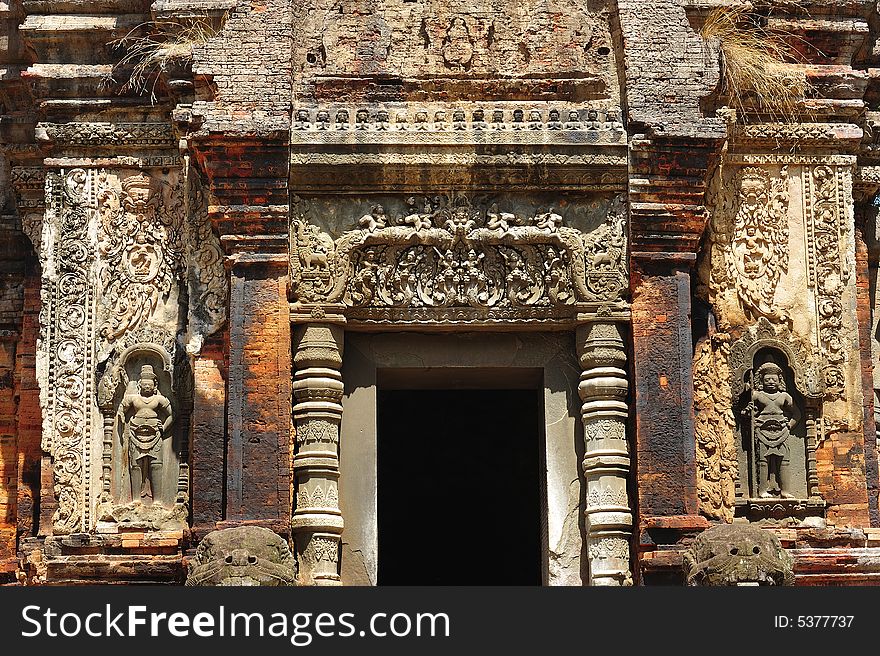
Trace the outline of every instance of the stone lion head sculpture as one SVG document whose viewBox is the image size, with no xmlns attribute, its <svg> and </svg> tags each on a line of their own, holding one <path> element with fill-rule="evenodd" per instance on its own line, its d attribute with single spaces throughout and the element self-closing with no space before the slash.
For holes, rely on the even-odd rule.
<svg viewBox="0 0 880 656">
<path fill-rule="evenodd" d="M 243 526 L 211 532 L 201 541 L 188 567 L 186 586 L 296 586 L 296 562 L 287 542 L 271 530 L 256 526 Z"/>
<path fill-rule="evenodd" d="M 771 532 L 748 524 L 731 524 L 712 527 L 699 535 L 685 556 L 684 563 L 688 586 L 733 586 L 756 585 L 773 586 L 792 585 L 794 581 L 793 558 L 782 546 L 777 536 Z"/>
</svg>

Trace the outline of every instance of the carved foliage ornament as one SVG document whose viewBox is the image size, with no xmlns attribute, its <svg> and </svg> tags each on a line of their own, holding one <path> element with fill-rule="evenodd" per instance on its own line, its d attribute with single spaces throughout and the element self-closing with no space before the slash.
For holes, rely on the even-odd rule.
<svg viewBox="0 0 880 656">
<path fill-rule="evenodd" d="M 846 354 L 842 337 L 843 319 L 842 293 L 849 280 L 851 267 L 841 255 L 841 243 L 845 241 L 846 228 L 841 218 L 843 211 L 840 189 L 850 186 L 838 179 L 843 175 L 850 175 L 849 168 L 820 165 L 807 169 L 803 176 L 805 190 L 807 227 L 808 284 L 815 292 L 819 336 L 822 354 L 825 364 L 823 373 L 826 390 L 831 397 L 842 395 L 845 384 L 845 370 Z"/>
<path fill-rule="evenodd" d="M 90 446 L 89 436 L 92 424 L 92 386 L 90 346 L 94 338 L 94 287 L 91 283 L 91 273 L 95 258 L 93 245 L 89 237 L 90 220 L 89 209 L 94 172 L 81 169 L 74 169 L 62 175 L 52 174 L 47 177 L 47 206 L 48 250 L 43 252 L 42 306 L 40 319 L 41 333 L 38 358 L 38 375 L 46 381 L 40 394 L 45 416 L 41 448 L 52 456 L 54 467 L 54 491 L 58 505 L 53 518 L 53 531 L 58 534 L 74 532 L 89 522 L 89 505 L 86 500 L 83 482 L 89 480 Z"/>
<path fill-rule="evenodd" d="M 100 329 L 100 336 L 108 342 L 113 342 L 126 332 L 138 327 L 152 317 L 162 297 L 166 297 L 182 269 L 183 242 L 181 233 L 183 214 L 183 192 L 163 182 L 164 190 L 146 174 L 136 173 L 123 180 L 120 193 L 107 185 L 98 192 L 98 208 L 100 219 L 99 248 L 103 263 L 100 274 L 107 315 Z"/>
<path fill-rule="evenodd" d="M 732 521 L 738 468 L 737 452 L 735 440 L 736 421 L 733 413 L 729 369 L 730 344 L 727 334 L 716 334 L 698 343 L 694 359 L 694 394 L 697 477 L 697 490 L 701 513 L 711 518 Z"/>
<path fill-rule="evenodd" d="M 496 204 L 481 212 L 466 197 L 409 198 L 407 214 L 391 218 L 379 204 L 359 220 L 358 227 L 335 240 L 300 216 L 293 220 L 291 262 L 294 300 L 306 303 L 343 303 L 352 308 L 476 308 L 486 310 L 503 310 L 566 306 L 586 302 L 619 301 L 627 283 L 625 264 L 625 210 L 621 196 L 614 200 L 603 224 L 589 234 L 562 225 L 562 217 L 551 210 L 527 218 L 499 210 Z"/>
</svg>

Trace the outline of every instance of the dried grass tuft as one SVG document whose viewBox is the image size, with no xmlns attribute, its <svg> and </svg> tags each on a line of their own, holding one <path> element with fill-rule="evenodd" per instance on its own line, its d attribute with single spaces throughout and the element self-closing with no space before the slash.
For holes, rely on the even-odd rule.
<svg viewBox="0 0 880 656">
<path fill-rule="evenodd" d="M 187 22 L 155 21 L 145 22 L 134 28 L 125 36 L 110 42 L 110 46 L 115 49 L 123 50 L 125 54 L 114 67 L 114 73 L 130 70 L 129 78 L 120 88 L 120 92 L 132 92 L 142 95 L 149 92 L 152 100 L 155 101 L 155 90 L 162 73 L 191 61 L 194 47 L 206 43 L 218 34 L 224 21 L 220 21 L 218 27 L 204 19 L 195 19 Z"/>
<path fill-rule="evenodd" d="M 804 68 L 797 66 L 798 58 L 784 38 L 799 38 L 794 35 L 769 30 L 761 24 L 750 8 L 741 6 L 715 9 L 708 16 L 700 33 L 707 40 L 717 39 L 720 45 L 722 60 L 723 92 L 745 120 L 748 114 L 746 110 L 757 111 L 772 120 L 795 121 L 802 110 L 802 103 L 811 87 Z"/>
</svg>

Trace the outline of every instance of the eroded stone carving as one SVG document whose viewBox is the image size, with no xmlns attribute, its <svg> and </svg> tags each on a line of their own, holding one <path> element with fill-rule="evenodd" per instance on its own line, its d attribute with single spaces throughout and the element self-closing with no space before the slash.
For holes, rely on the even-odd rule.
<svg viewBox="0 0 880 656">
<path fill-rule="evenodd" d="M 74 532 L 88 526 L 91 520 L 86 483 L 90 479 L 93 377 L 91 347 L 95 337 L 95 323 L 93 312 L 96 291 L 91 278 L 95 257 L 95 244 L 91 236 L 90 201 L 96 172 L 74 168 L 66 173 L 46 175 L 47 218 L 44 224 L 40 326 L 41 330 L 37 362 L 38 376 L 41 380 L 41 404 L 43 411 L 42 449 L 52 457 L 55 495 L 58 504 L 53 516 L 53 531 L 58 534 Z"/>
<path fill-rule="evenodd" d="M 802 415 L 791 395 L 787 392 L 782 368 L 771 360 L 767 360 L 754 371 L 750 401 L 742 413 L 746 418 L 751 420 L 754 434 L 755 457 L 759 462 L 758 494 L 764 498 L 776 497 L 789 498 L 795 496 L 789 492 L 790 485 L 787 477 L 783 476 L 784 464 L 791 456 L 791 450 L 788 444 L 792 437 L 792 432 Z"/>
<path fill-rule="evenodd" d="M 133 500 L 144 500 L 148 498 L 150 502 L 161 499 L 161 483 L 163 466 L 163 441 L 170 438 L 168 431 L 174 419 L 171 403 L 157 388 L 158 379 L 151 364 L 141 365 L 140 378 L 135 387 L 125 394 L 117 412 L 117 419 L 122 427 L 122 452 L 127 458 L 130 475 L 131 496 Z"/>
<path fill-rule="evenodd" d="M 711 518 L 732 522 L 738 471 L 738 462 L 735 435 L 736 425 L 730 388 L 730 372 L 728 363 L 730 352 L 729 336 L 722 333 L 716 333 L 698 344 L 694 355 L 694 398 L 698 496 L 701 514 Z"/>
<path fill-rule="evenodd" d="M 809 502 L 815 512 L 820 512 L 823 505 L 819 497 L 815 453 L 818 432 L 821 425 L 821 400 L 824 393 L 824 385 L 814 359 L 806 363 L 802 355 L 803 347 L 793 339 L 787 328 L 772 326 L 767 319 L 763 318 L 730 347 L 731 392 L 737 424 L 736 432 L 739 455 L 739 475 L 737 493 L 737 507 L 754 519 L 760 519 L 768 512 L 762 507 L 768 504 L 791 505 L 791 498 Z"/>
<path fill-rule="evenodd" d="M 179 170 L 145 171 L 129 169 L 79 168 L 46 175 L 46 212 L 39 243 L 43 280 L 38 374 L 44 419 L 43 448 L 51 457 L 57 503 L 53 531 L 57 534 L 90 530 L 97 520 L 133 522 L 145 528 L 182 528 L 186 524 L 189 478 L 183 454 L 188 452 L 189 406 L 192 398 L 189 369 L 180 347 L 188 303 L 191 340 L 217 329 L 224 319 L 226 285 L 217 243 L 200 204 L 191 206 Z M 167 434 L 149 448 L 149 463 L 140 477 L 152 476 L 160 460 L 152 450 L 162 443 L 163 482 L 152 480 L 150 499 L 160 496 L 164 510 L 152 509 L 149 517 L 138 517 L 137 508 L 123 508 L 129 497 L 119 492 L 128 486 L 128 472 L 121 483 L 117 472 L 127 469 L 118 446 L 121 434 L 114 435 L 115 418 L 127 385 L 135 385 L 140 373 L 130 369 L 150 364 L 162 382 L 161 396 L 170 399 L 175 419 Z M 132 416 L 124 419 L 128 436 L 148 430 L 145 423 L 132 433 Z M 183 289 L 184 273 L 189 273 L 190 291 Z M 100 474 L 92 464 L 101 461 Z"/>
<path fill-rule="evenodd" d="M 97 196 L 100 220 L 99 247 L 102 263 L 100 278 L 104 289 L 102 296 L 106 314 L 99 334 L 109 346 L 123 333 L 136 329 L 152 318 L 162 301 L 166 300 L 183 267 L 183 191 L 167 183 L 155 182 L 151 177 L 142 173 L 135 173 L 122 180 L 120 192 L 109 185 L 102 186 Z"/>
<path fill-rule="evenodd" d="M 778 175 L 771 175 L 767 169 L 758 167 L 744 167 L 737 173 L 736 180 L 737 191 L 735 217 L 731 232 L 725 235 L 718 233 L 722 243 L 729 241 L 729 247 L 725 249 L 726 271 L 723 277 L 735 286 L 743 309 L 749 318 L 764 316 L 774 320 L 785 320 L 785 314 L 774 306 L 774 298 L 780 275 L 788 269 L 788 208 L 787 167 L 783 166 Z"/>
<path fill-rule="evenodd" d="M 777 536 L 772 532 L 747 524 L 726 524 L 713 527 L 700 534 L 689 551 L 685 553 L 684 565 L 688 586 L 743 586 L 756 585 L 771 586 L 794 585 L 793 558 L 782 546 Z"/>
<path fill-rule="evenodd" d="M 192 560 L 188 564 L 187 586 L 296 586 L 296 562 L 286 541 L 269 529 L 256 526 L 242 526 L 211 532 L 201 541 Z"/>
<path fill-rule="evenodd" d="M 591 585 L 603 586 L 632 586 L 629 556 L 629 545 L 632 529 L 632 518 L 627 491 L 627 479 L 630 468 L 629 448 L 626 437 L 627 402 L 626 354 L 621 326 L 612 322 L 596 321 L 579 327 L 576 334 L 580 362 L 583 369 L 578 390 L 583 403 L 581 412 L 584 429 L 585 451 L 582 465 L 587 488 L 585 512 Z"/>
<path fill-rule="evenodd" d="M 495 204 L 484 211 L 474 207 L 466 197 L 409 198 L 407 213 L 389 218 L 380 205 L 358 221 L 359 229 L 350 230 L 334 240 L 300 216 L 293 222 L 291 255 L 293 298 L 304 303 L 343 303 L 364 317 L 382 317 L 385 308 L 421 309 L 472 308 L 488 311 L 567 306 L 585 302 L 619 302 L 626 287 L 625 254 L 625 211 L 621 197 L 613 202 L 605 222 L 589 234 L 562 225 L 562 218 L 551 209 L 527 218 L 499 210 Z"/>
<path fill-rule="evenodd" d="M 803 179 L 807 230 L 808 286 L 815 291 L 818 330 L 824 364 L 823 374 L 826 392 L 832 399 L 843 395 L 846 383 L 845 371 L 847 357 L 842 333 L 843 323 L 843 292 L 852 274 L 853 266 L 842 254 L 841 247 L 846 229 L 842 223 L 843 201 L 838 189 L 851 187 L 851 183 L 837 179 L 842 176 L 852 176 L 848 168 L 820 165 L 805 169 Z"/>
<path fill-rule="evenodd" d="M 214 232 L 208 214 L 204 191 L 197 176 L 191 175 L 187 160 L 185 171 L 189 192 L 188 196 L 189 206 L 186 215 L 186 246 L 189 294 L 188 315 L 188 330 L 186 350 L 189 354 L 199 354 L 205 337 L 214 334 L 226 322 L 229 291 L 223 253 L 217 236 Z"/>
</svg>

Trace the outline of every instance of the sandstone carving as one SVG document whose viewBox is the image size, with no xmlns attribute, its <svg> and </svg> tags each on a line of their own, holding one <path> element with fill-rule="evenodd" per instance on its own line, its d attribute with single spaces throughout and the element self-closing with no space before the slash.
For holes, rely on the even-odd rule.
<svg viewBox="0 0 880 656">
<path fill-rule="evenodd" d="M 243 526 L 211 532 L 201 541 L 189 566 L 186 586 L 296 586 L 296 562 L 286 541 L 269 529 L 256 526 Z"/>
<path fill-rule="evenodd" d="M 684 559 L 687 584 L 693 586 L 773 586 L 794 585 L 793 558 L 782 546 L 778 538 L 770 531 L 746 524 L 724 524 L 706 530 L 697 537 Z"/>
<path fill-rule="evenodd" d="M 783 369 L 770 359 L 759 366 L 754 372 L 750 401 L 744 411 L 744 416 L 751 421 L 755 440 L 754 445 L 755 457 L 759 462 L 758 492 L 761 497 L 773 497 L 792 498 L 783 471 L 791 453 L 788 443 L 792 436 L 792 432 L 802 415 L 792 397 L 786 390 Z"/>
<path fill-rule="evenodd" d="M 774 307 L 774 296 L 781 273 L 788 269 L 788 215 L 787 168 L 783 166 L 778 176 L 773 176 L 765 169 L 757 167 L 744 167 L 737 176 L 737 206 L 728 256 L 728 277 L 735 282 L 740 301 L 747 315 L 753 317 L 763 316 L 773 319 L 784 319 L 783 315 Z"/>
<path fill-rule="evenodd" d="M 824 392 L 823 382 L 814 362 L 805 361 L 801 348 L 785 327 L 775 328 L 763 317 L 757 325 L 730 346 L 731 396 L 737 420 L 736 432 L 739 455 L 739 484 L 737 490 L 737 506 L 746 514 L 754 512 L 754 519 L 766 519 L 770 507 L 790 508 L 792 516 L 806 510 L 804 503 L 797 504 L 791 500 L 809 501 L 813 511 L 821 513 L 815 451 L 821 424 L 821 402 Z"/>
<path fill-rule="evenodd" d="M 174 419 L 170 401 L 157 390 L 157 378 L 151 365 L 142 365 L 138 385 L 124 396 L 117 412 L 117 419 L 123 427 L 121 431 L 123 456 L 127 458 L 131 484 L 131 496 L 133 500 L 141 500 L 158 501 L 162 496 L 160 490 L 163 466 L 163 442 L 170 437 L 168 431 Z"/>
<path fill-rule="evenodd" d="M 852 263 L 848 262 L 841 251 L 843 200 L 839 192 L 841 186 L 850 186 L 838 178 L 851 173 L 843 173 L 843 167 L 821 165 L 807 168 L 804 175 L 804 189 L 809 273 L 808 286 L 815 291 L 818 330 L 824 362 L 823 373 L 826 392 L 832 399 L 843 394 L 846 382 L 845 369 L 847 358 L 843 337 L 843 307 L 842 294 L 851 275 Z"/>
<path fill-rule="evenodd" d="M 730 348 L 729 337 L 722 333 L 717 333 L 698 344 L 694 359 L 694 398 L 698 496 L 701 514 L 713 519 L 732 521 L 738 475 L 738 461 L 735 437 L 736 424 L 730 388 L 730 377 L 729 364 Z"/>
<path fill-rule="evenodd" d="M 183 263 L 182 223 L 183 219 L 183 194 L 181 189 L 172 189 L 167 185 L 160 191 L 150 177 L 141 173 L 136 173 L 122 180 L 120 193 L 108 185 L 98 192 L 98 212 L 100 217 L 99 250 L 102 260 L 101 278 L 106 316 L 100 330 L 100 336 L 110 344 L 124 333 L 138 328 L 155 314 L 161 299 L 166 299 L 176 278 L 180 275 Z"/>
<path fill-rule="evenodd" d="M 389 218 L 380 205 L 358 220 L 358 229 L 348 231 L 335 240 L 301 218 L 294 219 L 291 267 L 294 300 L 304 303 L 343 303 L 359 316 L 382 317 L 388 308 L 421 308 L 442 314 L 445 308 L 474 308 L 486 311 L 509 310 L 514 317 L 519 309 L 566 306 L 584 302 L 619 302 L 626 286 L 625 259 L 625 211 L 621 198 L 613 203 L 605 222 L 589 234 L 562 225 L 562 217 L 550 209 L 527 218 L 499 210 L 495 204 L 485 210 L 474 207 L 466 197 L 435 196 L 422 199 L 408 198 L 409 211 L 405 215 Z"/>
<path fill-rule="evenodd" d="M 42 448 L 53 460 L 54 492 L 58 504 L 53 517 L 53 530 L 60 534 L 74 532 L 90 523 L 90 509 L 82 495 L 83 485 L 90 479 L 90 468 L 93 379 L 90 350 L 95 338 L 95 327 L 91 309 L 94 305 L 97 291 L 92 283 L 91 272 L 95 257 L 94 245 L 90 237 L 89 196 L 96 172 L 74 168 L 63 175 L 51 174 L 47 176 L 47 222 L 49 226 L 46 247 L 41 253 L 45 263 L 43 269 L 40 349 L 38 355 L 38 374 L 41 379 L 41 403 L 44 409 Z"/>
</svg>

